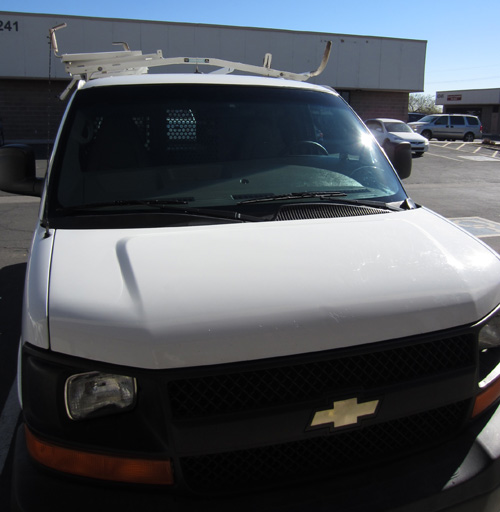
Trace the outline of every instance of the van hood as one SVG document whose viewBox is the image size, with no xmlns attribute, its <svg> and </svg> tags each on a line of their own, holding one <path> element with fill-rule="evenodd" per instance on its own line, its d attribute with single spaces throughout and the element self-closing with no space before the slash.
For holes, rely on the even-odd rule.
<svg viewBox="0 0 500 512">
<path fill-rule="evenodd" d="M 51 348 L 57 352 L 110 363 L 153 369 L 197 366 L 252 360 L 366 344 L 441 330 L 477 322 L 500 303 L 500 263 L 498 255 L 468 233 L 422 207 L 416 210 L 353 218 L 119 230 L 59 230 L 55 231 L 49 290 L 49 327 Z"/>
</svg>

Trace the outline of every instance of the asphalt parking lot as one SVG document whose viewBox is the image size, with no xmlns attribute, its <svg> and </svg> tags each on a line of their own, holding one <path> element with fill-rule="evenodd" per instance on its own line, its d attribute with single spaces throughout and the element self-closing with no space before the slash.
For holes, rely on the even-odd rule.
<svg viewBox="0 0 500 512">
<path fill-rule="evenodd" d="M 440 142 L 432 141 L 428 152 L 421 158 L 414 158 L 412 176 L 404 182 L 406 190 L 415 202 L 423 205 L 452 220 L 500 253 L 500 146 L 487 146 L 480 143 Z M 12 457 L 11 443 L 20 412 L 17 400 L 15 381 L 17 347 L 20 331 L 23 282 L 29 246 L 38 211 L 39 201 L 35 198 L 11 196 L 0 192 L 0 393 L 0 510 L 8 510 Z M 41 176 L 44 171 L 44 162 L 39 160 L 37 169 Z"/>
<path fill-rule="evenodd" d="M 500 191 L 500 145 L 487 145 L 479 143 L 443 142 L 432 141 L 429 150 L 424 157 L 413 159 L 413 168 L 411 177 L 404 181 L 405 188 L 414 201 L 425 206 L 450 219 L 479 238 L 500 253 L 500 205 L 498 200 Z"/>
</svg>

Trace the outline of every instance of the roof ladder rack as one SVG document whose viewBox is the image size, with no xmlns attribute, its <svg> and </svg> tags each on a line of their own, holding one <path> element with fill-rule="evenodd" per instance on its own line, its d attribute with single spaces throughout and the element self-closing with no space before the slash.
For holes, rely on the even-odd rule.
<svg viewBox="0 0 500 512">
<path fill-rule="evenodd" d="M 323 72 L 327 64 L 331 50 L 332 42 L 328 41 L 319 67 L 313 71 L 302 73 L 296 73 L 278 70 L 271 68 L 272 55 L 269 53 L 265 54 L 263 65 L 258 66 L 214 58 L 204 58 L 182 57 L 164 58 L 160 49 L 156 53 L 144 54 L 140 51 L 131 51 L 125 43 L 113 43 L 124 45 L 124 50 L 116 52 L 103 52 L 60 55 L 55 34 L 57 30 L 66 27 L 65 23 L 49 29 L 51 44 L 56 57 L 60 58 L 64 65 L 66 70 L 72 77 L 71 83 L 61 95 L 61 99 L 65 98 L 73 86 L 80 80 L 87 81 L 98 78 L 113 76 L 148 74 L 148 69 L 154 67 L 176 65 L 195 65 L 197 71 L 199 66 L 210 66 L 220 68 L 211 73 L 230 73 L 235 70 L 270 77 L 282 78 L 300 81 L 304 81 Z"/>
</svg>

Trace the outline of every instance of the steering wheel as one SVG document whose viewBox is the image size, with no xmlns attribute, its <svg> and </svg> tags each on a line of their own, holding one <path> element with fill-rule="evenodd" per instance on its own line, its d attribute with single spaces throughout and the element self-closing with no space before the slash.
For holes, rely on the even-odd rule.
<svg viewBox="0 0 500 512">
<path fill-rule="evenodd" d="M 318 142 L 310 140 L 302 140 L 293 142 L 285 149 L 285 154 L 292 155 L 296 155 L 305 154 L 309 155 L 314 154 L 318 154 L 328 156 L 329 154 L 326 148 Z M 302 148 L 308 152 L 301 152 L 299 148 Z"/>
</svg>

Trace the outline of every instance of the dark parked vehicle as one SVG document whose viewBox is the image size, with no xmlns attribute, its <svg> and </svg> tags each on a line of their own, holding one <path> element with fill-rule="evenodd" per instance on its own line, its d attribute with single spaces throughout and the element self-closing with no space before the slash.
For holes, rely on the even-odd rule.
<svg viewBox="0 0 500 512">
<path fill-rule="evenodd" d="M 427 115 L 423 113 L 419 113 L 413 112 L 408 114 L 408 118 L 407 122 L 413 122 L 417 121 L 426 116 Z"/>
</svg>

